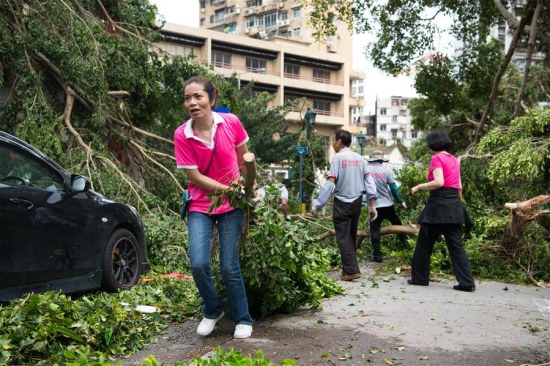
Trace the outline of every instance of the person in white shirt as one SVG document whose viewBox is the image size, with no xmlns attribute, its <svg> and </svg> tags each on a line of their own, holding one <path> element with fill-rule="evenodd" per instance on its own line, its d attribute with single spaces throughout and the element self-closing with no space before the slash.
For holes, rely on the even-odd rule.
<svg viewBox="0 0 550 366">
<path fill-rule="evenodd" d="M 372 152 L 368 161 L 367 169 L 373 178 L 376 186 L 378 197 L 376 203 L 376 207 L 378 215 L 376 219 L 370 222 L 369 227 L 370 234 L 373 251 L 372 254 L 372 261 L 381 263 L 383 258 L 381 251 L 380 229 L 382 221 L 386 219 L 390 221 L 392 225 L 403 225 L 396 212 L 392 198 L 403 207 L 406 208 L 406 204 L 401 197 L 393 172 L 387 167 L 382 164 L 385 161 L 383 151 L 377 150 Z M 399 237 L 403 245 L 408 245 L 408 236 L 405 234 L 400 234 Z"/>
<path fill-rule="evenodd" d="M 292 182 L 288 179 L 284 179 L 282 188 L 280 190 L 280 203 L 279 207 L 286 221 L 290 221 L 291 219 L 288 213 L 288 209 L 289 207 L 288 203 L 289 199 L 289 191 L 292 187 Z"/>
<path fill-rule="evenodd" d="M 371 221 L 376 219 L 377 213 L 375 203 L 377 198 L 376 187 L 373 179 L 367 171 L 366 161 L 358 154 L 352 151 L 349 147 L 351 143 L 351 133 L 345 130 L 337 130 L 331 144 L 336 152 L 331 164 L 327 179 L 323 186 L 319 195 L 313 202 L 312 214 L 316 216 L 319 210 L 325 206 L 330 196 L 334 193 L 333 216 L 333 222 L 342 260 L 342 271 L 341 280 L 350 281 L 361 277 L 356 252 L 356 247 L 358 223 L 362 205 L 362 196 L 365 191 L 369 202 L 369 217 Z"/>
</svg>

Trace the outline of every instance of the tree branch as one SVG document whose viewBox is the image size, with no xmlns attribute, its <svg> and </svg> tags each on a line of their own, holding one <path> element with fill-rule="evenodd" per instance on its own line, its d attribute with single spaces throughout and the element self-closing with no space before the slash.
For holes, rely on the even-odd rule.
<svg viewBox="0 0 550 366">
<path fill-rule="evenodd" d="M 536 41 L 537 27 L 538 20 L 543 7 L 542 0 L 537 0 L 536 8 L 532 18 L 526 58 L 526 61 L 523 75 L 520 89 L 518 93 L 514 111 L 512 118 L 518 117 L 523 110 L 524 110 L 522 104 L 523 95 L 524 95 L 527 83 L 532 60 L 532 56 L 534 51 Z"/>
<path fill-rule="evenodd" d="M 475 134 L 474 140 L 474 144 L 478 142 L 482 131 L 495 104 L 498 96 L 498 88 L 501 79 L 504 74 L 507 67 L 513 55 L 520 38 L 521 33 L 527 22 L 527 17 L 523 17 L 521 20 L 517 30 L 515 32 L 507 53 L 503 61 L 502 62 L 498 71 L 494 78 L 491 92 L 485 109 Z"/>
</svg>

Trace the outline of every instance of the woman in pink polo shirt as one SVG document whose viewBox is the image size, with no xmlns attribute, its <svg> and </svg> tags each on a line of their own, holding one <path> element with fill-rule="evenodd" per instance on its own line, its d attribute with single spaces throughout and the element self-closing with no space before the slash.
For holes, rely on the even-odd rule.
<svg viewBox="0 0 550 366">
<path fill-rule="evenodd" d="M 463 244 L 462 237 L 462 224 L 470 225 L 471 221 L 461 201 L 461 194 L 462 190 L 459 161 L 447 151 L 452 147 L 452 142 L 446 132 L 439 130 L 428 132 L 427 139 L 427 144 L 433 154 L 428 173 L 428 183 L 424 183 L 414 186 L 411 190 L 413 195 L 422 190 L 429 190 L 430 194 L 427 202 L 418 220 L 421 225 L 413 257 L 411 278 L 408 283 L 414 285 L 429 286 L 430 259 L 435 242 L 440 236 L 444 236 L 458 284 L 452 287 L 456 290 L 470 292 L 476 291 L 474 280 Z"/>
<path fill-rule="evenodd" d="M 228 189 L 240 176 L 239 166 L 243 163 L 243 155 L 248 151 L 247 146 L 248 136 L 237 116 L 229 113 L 219 113 L 212 111 L 219 93 L 210 80 L 200 75 L 187 80 L 184 85 L 184 105 L 191 118 L 175 130 L 174 136 L 175 152 L 177 167 L 184 170 L 189 180 L 189 216 L 188 220 L 190 265 L 194 281 L 204 302 L 203 309 L 204 316 L 197 329 L 198 335 L 207 336 L 212 332 L 218 320 L 224 316 L 224 306 L 216 292 L 211 271 L 211 251 L 210 240 L 214 225 L 218 225 L 220 268 L 226 291 L 229 315 L 236 325 L 234 338 L 249 338 L 252 332 L 252 319 L 249 313 L 246 293 L 239 262 L 239 243 L 244 214 L 241 209 L 234 209 L 226 199 L 223 204 L 210 211 L 211 201 L 207 196 L 212 193 Z"/>
</svg>

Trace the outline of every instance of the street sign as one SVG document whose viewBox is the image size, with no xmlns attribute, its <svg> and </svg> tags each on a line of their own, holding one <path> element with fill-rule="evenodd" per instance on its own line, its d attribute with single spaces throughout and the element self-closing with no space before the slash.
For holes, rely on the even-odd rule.
<svg viewBox="0 0 550 366">
<path fill-rule="evenodd" d="M 308 146 L 302 145 L 297 145 L 299 146 L 295 146 L 294 151 L 297 155 L 304 155 L 308 154 Z"/>
</svg>

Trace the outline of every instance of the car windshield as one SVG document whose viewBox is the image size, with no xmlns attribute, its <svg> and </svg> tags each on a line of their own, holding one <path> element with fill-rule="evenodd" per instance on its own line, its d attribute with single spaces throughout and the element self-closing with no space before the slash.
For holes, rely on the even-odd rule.
<svg viewBox="0 0 550 366">
<path fill-rule="evenodd" d="M 59 174 L 44 164 L 35 160 L 31 157 L 8 145 L 0 143 L 0 182 L 10 185 L 28 185 L 38 187 L 52 191 L 63 191 L 65 186 L 63 179 Z"/>
</svg>

